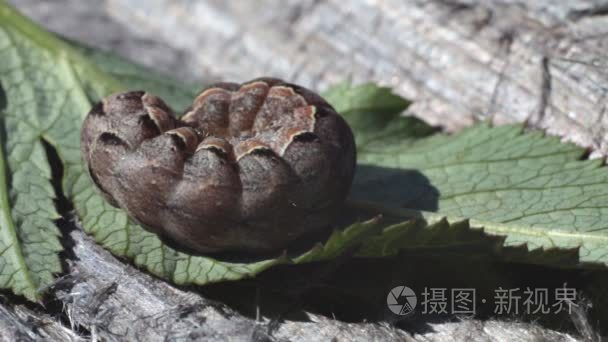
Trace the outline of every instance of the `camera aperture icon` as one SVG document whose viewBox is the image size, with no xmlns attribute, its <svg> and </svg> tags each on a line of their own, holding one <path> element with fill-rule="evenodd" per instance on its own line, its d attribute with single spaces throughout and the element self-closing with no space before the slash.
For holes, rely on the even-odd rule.
<svg viewBox="0 0 608 342">
<path fill-rule="evenodd" d="M 417 303 L 417 299 L 416 295 L 413 290 L 408 287 L 404 286 L 397 286 L 390 291 L 387 296 L 387 305 L 390 310 L 395 314 L 404 316 L 409 314 L 413 312 L 415 308 Z"/>
</svg>

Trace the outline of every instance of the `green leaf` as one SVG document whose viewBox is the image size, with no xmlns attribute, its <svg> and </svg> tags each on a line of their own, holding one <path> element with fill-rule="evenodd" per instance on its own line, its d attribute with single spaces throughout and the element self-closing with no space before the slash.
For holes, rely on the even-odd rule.
<svg viewBox="0 0 608 342">
<path fill-rule="evenodd" d="M 54 129 L 59 113 L 69 105 L 59 99 L 63 96 L 67 96 L 69 91 L 56 90 L 51 86 L 57 80 L 52 76 L 48 76 L 38 70 L 57 69 L 59 73 L 60 67 L 46 60 L 45 55 L 30 53 L 31 45 L 14 29 L 8 26 L 5 16 L 11 13 L 0 6 L 0 91 L 5 103 L 0 109 L 2 133 L 0 156 L 0 255 L 0 287 L 11 288 L 15 294 L 23 295 L 32 301 L 40 299 L 40 289 L 52 284 L 54 274 L 59 273 L 62 267 L 57 253 L 63 249 L 58 238 L 60 234 L 53 221 L 59 218 L 53 202 L 54 192 L 50 182 L 51 173 L 42 142 L 42 135 L 47 131 Z"/>
<path fill-rule="evenodd" d="M 402 143 L 432 134 L 438 130 L 412 116 L 404 117 L 398 115 L 410 106 L 410 102 L 393 93 L 390 88 L 380 87 L 372 83 L 363 84 L 354 87 L 348 83 L 344 82 L 332 87 L 323 93 L 324 98 L 342 115 L 347 118 L 349 124 L 355 133 L 356 144 L 360 147 L 378 140 L 391 143 L 396 142 Z"/>
<path fill-rule="evenodd" d="M 469 220 L 454 220 L 450 223 L 445 216 L 436 213 L 407 209 L 393 209 L 367 203 L 356 202 L 351 204 L 359 210 L 370 210 L 374 212 L 381 212 L 398 220 L 406 219 L 406 221 L 385 227 L 380 234 L 373 236 L 362 244 L 356 255 L 358 257 L 374 258 L 395 256 L 399 253 L 405 251 L 413 252 L 417 255 L 430 255 L 440 259 L 449 257 L 474 258 L 486 260 L 489 258 L 502 261 L 555 266 L 562 267 L 575 267 L 579 265 L 579 248 L 554 248 L 548 249 L 538 248 L 530 250 L 527 244 L 505 244 L 507 237 L 501 234 L 493 235 L 491 230 L 488 235 L 479 221 L 472 221 L 478 225 L 472 226 Z"/>
<path fill-rule="evenodd" d="M 468 219 L 473 227 L 483 227 L 485 233 L 506 236 L 504 246 L 526 245 L 530 249 L 567 249 L 578 248 L 580 262 L 608 265 L 608 173 L 599 160 L 582 160 L 586 151 L 572 144 L 561 143 L 557 137 L 548 137 L 540 132 L 526 133 L 521 125 L 496 127 L 480 124 L 453 136 L 440 134 L 414 141 L 390 142 L 380 139 L 358 147 L 359 161 L 379 169 L 396 170 L 415 170 L 416 180 L 402 176 L 404 180 L 390 179 L 394 187 L 387 186 L 387 174 L 376 176 L 365 173 L 357 175 L 354 197 L 359 200 L 367 200 L 371 197 L 377 202 L 384 202 L 385 207 L 433 210 L 453 221 Z M 438 218 L 436 214 L 416 212 L 420 216 Z M 398 193 L 409 194 L 400 200 L 396 197 Z M 411 217 L 412 212 L 405 212 L 402 216 Z"/>
<path fill-rule="evenodd" d="M 33 147 L 39 151 L 32 150 L 25 153 L 11 153 L 8 162 L 5 156 L 5 145 L 1 143 L 0 151 L 0 286 L 4 288 L 11 288 L 14 293 L 24 296 L 31 300 L 36 300 L 40 298 L 38 289 L 48 285 L 52 282 L 53 274 L 60 271 L 60 264 L 57 252 L 61 250 L 58 238 L 58 230 L 53 226 L 52 217 L 57 218 L 52 201 L 52 191 L 48 185 L 48 166 L 41 169 L 27 170 L 28 167 L 32 167 L 40 156 L 40 144 Z M 12 188 L 7 187 L 7 164 L 12 164 Z M 24 162 L 23 157 L 35 158 Z M 29 185 L 27 179 L 32 179 Z M 11 203 L 17 204 L 11 207 Z"/>
</svg>

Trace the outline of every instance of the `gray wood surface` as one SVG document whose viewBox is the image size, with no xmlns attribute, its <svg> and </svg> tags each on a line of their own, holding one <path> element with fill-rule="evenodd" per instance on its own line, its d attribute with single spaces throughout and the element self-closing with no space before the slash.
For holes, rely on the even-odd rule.
<svg viewBox="0 0 608 342">
<path fill-rule="evenodd" d="M 538 127 L 592 149 L 596 158 L 608 153 L 606 102 L 608 83 L 608 1 L 505 0 L 499 1 L 342 0 L 234 1 L 107 0 L 101 1 L 57 0 L 53 1 L 13 0 L 16 6 L 46 27 L 74 39 L 118 53 L 175 76 L 190 80 L 209 79 L 241 81 L 264 75 L 277 76 L 320 90 L 347 77 L 356 82 L 375 81 L 392 87 L 415 102 L 408 112 L 455 131 L 478 120 L 490 119 L 497 123 L 527 121 L 531 127 Z M 578 338 L 529 324 L 493 320 L 430 324 L 433 329 L 424 333 L 409 332 L 380 323 L 348 323 L 309 313 L 307 321 L 273 321 L 266 317 L 253 319 L 186 289 L 178 289 L 137 270 L 97 246 L 80 231 L 73 231 L 74 248 L 67 274 L 52 291 L 66 314 L 62 322 L 31 306 L 5 302 L 0 305 L 0 338 L 31 340 L 76 340 L 80 338 L 159 340 L 278 340 L 356 340 L 483 341 L 492 340 L 517 341 L 595 339 L 592 332 L 582 329 Z"/>
<path fill-rule="evenodd" d="M 53 341 L 84 341 L 85 339 L 81 338 L 79 334 L 68 326 L 63 325 L 57 319 L 46 314 L 34 311 L 23 305 L 11 304 L 4 302 L 0 304 L 0 341 L 38 341 L 42 340 Z"/>
<path fill-rule="evenodd" d="M 535 125 L 606 155 L 607 149 L 604 131 L 608 124 L 605 114 L 608 68 L 606 55 L 608 16 L 598 15 L 606 1 L 416 1 L 390 0 L 364 1 L 270 1 L 183 1 L 157 0 L 144 7 L 136 0 L 110 0 L 107 8 L 112 17 L 139 35 L 162 41 L 177 49 L 189 52 L 184 58 L 192 76 L 209 70 L 225 79 L 242 81 L 261 75 L 276 75 L 319 90 L 348 76 L 356 83 L 371 80 L 392 86 L 415 103 L 410 111 L 428 120 L 454 129 L 470 124 L 473 120 L 491 117 L 498 123 L 529 120 Z"/>
</svg>

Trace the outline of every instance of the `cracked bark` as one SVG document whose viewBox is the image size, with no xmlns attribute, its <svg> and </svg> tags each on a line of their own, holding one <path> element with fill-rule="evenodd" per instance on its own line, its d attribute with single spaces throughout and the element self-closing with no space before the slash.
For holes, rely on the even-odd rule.
<svg viewBox="0 0 608 342">
<path fill-rule="evenodd" d="M 280 77 L 320 90 L 347 77 L 357 82 L 373 80 L 392 87 L 415 102 L 409 112 L 454 131 L 488 115 L 497 123 L 529 121 L 531 125 L 593 149 L 595 157 L 608 153 L 608 119 L 605 114 L 605 101 L 608 90 L 608 66 L 605 52 L 608 45 L 607 19 L 605 2 L 598 0 L 556 3 L 550 0 L 455 1 L 389 0 L 370 2 L 329 0 L 283 1 L 278 9 L 275 2 L 174 1 L 157 0 L 144 7 L 137 0 L 107 0 L 94 7 L 75 0 L 46 1 L 20 0 L 14 2 L 21 10 L 52 30 L 92 45 L 115 51 L 130 58 L 185 79 L 195 77 L 241 81 L 265 74 Z M 432 324 L 434 331 L 415 335 L 378 323 L 347 323 L 311 314 L 308 321 L 259 322 L 241 315 L 223 304 L 211 301 L 194 292 L 174 288 L 125 264 L 97 246 L 80 231 L 72 231 L 75 258 L 54 293 L 67 310 L 68 319 L 94 337 L 116 340 L 126 337 L 147 340 L 205 338 L 219 340 L 225 335 L 237 340 L 316 340 L 345 339 L 376 340 L 413 339 L 420 340 L 473 339 L 569 340 L 573 338 L 534 325 L 492 321 L 472 321 Z M 0 307 L 0 338 L 21 337 L 25 340 L 48 339 L 78 339 L 80 333 L 25 305 L 3 303 Z M 27 325 L 33 320 L 46 322 L 42 328 Z"/>
<path fill-rule="evenodd" d="M 536 118 L 534 118 L 527 123 L 537 126 L 544 120 L 547 111 L 547 107 L 551 105 L 550 103 L 551 89 L 551 79 L 550 62 L 548 57 L 544 56 L 543 57 L 540 64 L 541 66 L 541 85 L 539 103 L 539 109 Z"/>
</svg>

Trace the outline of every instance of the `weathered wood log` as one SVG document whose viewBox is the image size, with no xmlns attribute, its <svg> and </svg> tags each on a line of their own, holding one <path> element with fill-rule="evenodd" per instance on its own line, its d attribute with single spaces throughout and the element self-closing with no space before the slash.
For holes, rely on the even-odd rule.
<svg viewBox="0 0 608 342">
<path fill-rule="evenodd" d="M 65 303 L 73 323 L 89 330 L 92 336 L 97 336 L 105 340 L 131 340 L 152 341 L 175 340 L 211 340 L 223 341 L 227 338 L 238 340 L 280 340 L 284 339 L 305 341 L 314 340 L 330 340 L 334 338 L 365 341 L 384 339 L 405 339 L 409 336 L 406 332 L 383 325 L 367 323 L 351 324 L 311 315 L 311 319 L 319 324 L 293 321 L 273 322 L 262 318 L 258 321 L 243 316 L 223 304 L 206 299 L 194 292 L 179 289 L 140 271 L 111 255 L 80 230 L 75 230 L 70 234 L 75 243 L 73 249 L 75 260 L 70 263 L 69 275 L 63 278 L 56 292 L 58 299 Z M 322 326 L 328 329 L 311 328 L 312 326 Z"/>
<path fill-rule="evenodd" d="M 22 304 L 16 304 L 0 303 L 0 341 L 38 341 L 42 340 L 51 341 L 79 341 L 84 340 L 77 332 L 59 322 L 57 318 L 52 317 L 49 315 L 34 311 Z"/>
<path fill-rule="evenodd" d="M 409 112 L 453 131 L 484 118 L 499 123 L 524 121 L 592 149 L 597 157 L 608 153 L 606 102 L 608 86 L 608 66 L 604 50 L 608 44 L 606 7 L 604 1 L 490 1 L 418 0 L 344 1 L 332 0 L 229 2 L 214 0 L 188 2 L 163 0 L 145 2 L 130 0 L 107 0 L 96 6 L 73 0 L 42 2 L 31 0 L 14 0 L 15 4 L 28 15 L 54 31 L 89 44 L 112 50 L 130 58 L 185 79 L 210 78 L 241 81 L 262 75 L 277 76 L 318 90 L 349 77 L 355 82 L 375 81 L 394 87 L 396 91 L 415 101 Z M 316 315 L 309 315 L 311 322 L 284 321 L 271 324 L 265 319 L 258 321 L 243 316 L 222 304 L 208 300 L 196 293 L 178 289 L 139 271 L 112 256 L 79 231 L 72 231 L 75 258 L 54 293 L 66 307 L 74 325 L 88 330 L 93 338 L 158 340 L 170 337 L 179 339 L 290 340 L 437 340 L 538 339 L 570 341 L 575 338 L 531 324 L 472 320 L 455 323 L 432 324 L 433 331 L 412 336 L 402 330 L 378 323 L 346 323 Z M 2 305 L 0 309 L 0 329 L 16 336 L 34 339 L 45 338 L 15 314 L 25 307 L 18 305 Z M 66 339 L 73 338 L 77 333 L 54 322 L 57 331 L 66 331 Z M 29 315 L 37 320 L 49 317 L 30 311 Z"/>
<path fill-rule="evenodd" d="M 415 101 L 410 111 L 428 120 L 454 129 L 470 124 L 473 120 L 490 117 L 497 123 L 530 120 L 534 125 L 593 149 L 604 156 L 608 150 L 604 132 L 608 124 L 605 115 L 608 69 L 604 52 L 608 39 L 603 29 L 608 23 L 608 17 L 595 10 L 604 1 L 455 1 L 449 0 L 423 1 L 285 1 L 279 7 L 272 1 L 245 3 L 215 1 L 175 3 L 171 1 L 156 1 L 154 6 L 143 6 L 136 0 L 108 1 L 110 15 L 141 36 L 154 37 L 185 51 L 190 51 L 188 65 L 200 65 L 199 70 L 210 70 L 226 79 L 243 80 L 259 75 L 276 75 L 313 88 L 323 88 L 348 76 L 356 82 L 373 80 L 393 86 L 400 93 Z"/>
</svg>

